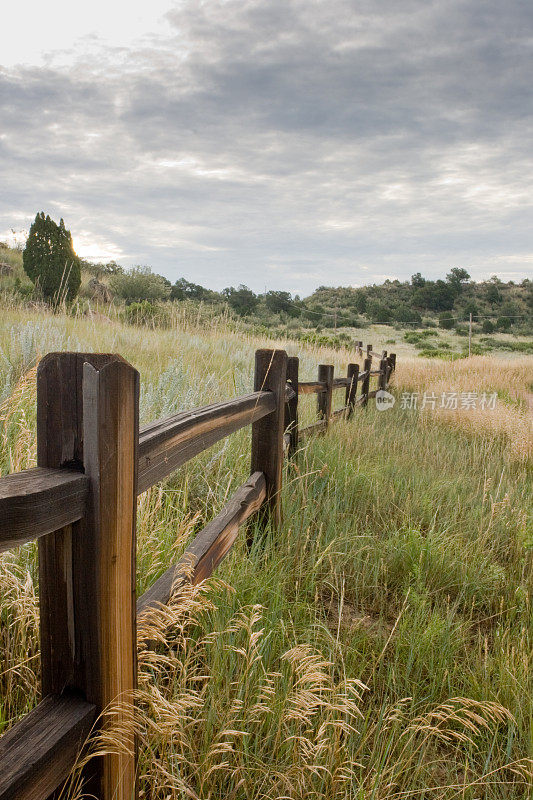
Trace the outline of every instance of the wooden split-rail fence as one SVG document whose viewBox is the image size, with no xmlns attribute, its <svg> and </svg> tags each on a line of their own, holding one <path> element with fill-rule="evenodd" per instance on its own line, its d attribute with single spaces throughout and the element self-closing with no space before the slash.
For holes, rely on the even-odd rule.
<svg viewBox="0 0 533 800">
<path fill-rule="evenodd" d="M 301 439 L 326 430 L 332 420 L 350 417 L 357 406 L 365 406 L 378 389 L 385 389 L 395 365 L 395 355 L 377 354 L 368 345 L 363 367 L 349 363 L 347 376 L 335 378 L 333 365 L 319 365 L 317 382 L 299 382 L 298 359 L 281 350 L 257 350 L 255 358 L 254 391 L 246 396 L 181 413 L 139 428 L 139 373 L 119 356 L 107 354 L 51 353 L 40 361 L 37 376 L 37 467 L 0 478 L 0 552 L 36 539 L 38 543 L 42 701 L 0 738 L 0 800 L 43 800 L 57 794 L 77 760 L 86 737 L 101 724 L 103 710 L 120 699 L 125 715 L 136 687 L 136 619 L 169 600 L 178 583 L 188 580 L 197 583 L 209 576 L 234 544 L 240 526 L 255 513 L 261 524 L 280 525 L 283 457 L 294 457 Z M 136 600 L 136 504 L 138 495 L 223 438 L 251 423 L 251 476 L 218 515 L 194 539 L 179 562 L 173 565 L 140 597 Z M 121 752 L 90 759 L 83 775 L 86 794 L 102 800 L 131 800 L 136 797 L 136 759 L 133 733 Z M 299 430 L 298 401 L 301 394 L 317 394 L 318 422 Z M 340 388 L 346 392 L 344 406 L 332 413 L 332 392 Z M 377 389 L 370 390 L 371 378 L 377 378 Z M 372 359 L 377 357 L 380 365 L 372 369 Z"/>
</svg>

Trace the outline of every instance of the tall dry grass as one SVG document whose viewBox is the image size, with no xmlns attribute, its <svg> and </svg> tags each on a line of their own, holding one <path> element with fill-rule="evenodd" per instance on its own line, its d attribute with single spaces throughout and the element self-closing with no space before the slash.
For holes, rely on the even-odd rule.
<svg viewBox="0 0 533 800">
<path fill-rule="evenodd" d="M 400 391 L 418 392 L 421 400 L 424 392 L 436 395 L 438 403 L 443 393 L 456 392 L 476 392 L 480 399 L 483 393 L 489 395 L 496 392 L 497 400 L 494 408 L 483 406 L 478 400 L 475 408 L 461 408 L 460 404 L 457 410 L 427 410 L 428 424 L 443 424 L 472 432 L 487 433 L 492 436 L 503 436 L 509 443 L 509 458 L 530 461 L 533 454 L 533 358 L 520 358 L 498 359 L 488 356 L 474 356 L 468 359 L 451 362 L 436 360 L 406 359 L 399 361 L 395 382 Z"/>
<path fill-rule="evenodd" d="M 403 410 L 357 412 L 352 421 L 337 423 L 325 438 L 309 441 L 286 470 L 283 493 L 284 521 L 281 531 L 271 532 L 249 553 L 239 540 L 217 578 L 182 593 L 139 627 L 139 711 L 131 722 L 140 739 L 140 792 L 155 800 L 186 798 L 349 798 L 371 800 L 406 798 L 525 800 L 531 788 L 533 662 L 531 484 L 527 452 L 519 442 L 529 433 L 525 405 L 531 386 L 530 360 L 508 361 L 476 357 L 467 362 L 399 361 L 393 391 L 497 391 L 498 415 L 475 422 L 467 411 L 449 414 Z M 118 351 L 141 371 L 143 421 L 250 390 L 254 349 L 277 344 L 237 333 L 216 320 L 208 330 L 203 319 L 175 318 L 169 330 L 150 330 L 93 318 L 47 315 L 9 308 L 0 326 L 0 474 L 35 463 L 35 366 L 41 354 L 54 349 Z M 241 430 L 138 499 L 138 592 L 142 592 L 183 550 L 190 537 L 217 512 L 248 472 L 249 432 Z M 0 557 L 0 724 L 5 730 L 38 701 L 38 591 L 33 544 Z M 314 379 L 317 363 L 334 363 L 342 371 L 355 354 L 288 344 L 287 349 L 300 355 L 302 379 Z M 113 727 L 113 709 L 109 709 L 106 737 L 95 737 L 90 755 L 129 740 Z M 75 776 L 66 794 L 73 799 L 83 794 Z M 304 401 L 303 423 L 314 415 L 314 404 Z"/>
</svg>

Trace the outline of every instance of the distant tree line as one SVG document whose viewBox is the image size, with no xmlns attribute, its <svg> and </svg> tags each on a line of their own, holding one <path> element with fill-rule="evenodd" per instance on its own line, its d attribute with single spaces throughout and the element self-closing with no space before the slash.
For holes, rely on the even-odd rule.
<svg viewBox="0 0 533 800">
<path fill-rule="evenodd" d="M 236 315 L 266 326 L 281 324 L 318 329 L 326 328 L 361 327 L 370 323 L 409 325 L 423 325 L 424 317 L 445 328 L 455 327 L 471 315 L 486 332 L 509 329 L 524 322 L 533 312 L 533 282 L 527 279 L 516 285 L 513 281 L 505 283 L 495 276 L 487 281 L 475 283 L 463 267 L 453 267 L 444 279 L 429 280 L 419 272 L 413 274 L 410 281 L 386 280 L 383 284 L 360 287 L 320 287 L 305 299 L 281 290 L 271 290 L 259 295 L 246 285 L 230 286 L 218 293 L 180 277 L 174 284 L 145 265 L 126 270 L 114 261 L 97 263 L 81 260 L 74 252 L 71 236 L 62 219 L 58 225 L 41 211 L 32 225 L 23 255 L 24 269 L 44 298 L 52 302 L 75 297 L 80 287 L 82 271 L 93 276 L 90 283 L 94 290 L 102 280 L 113 297 L 123 301 L 128 307 L 143 302 L 143 313 L 147 313 L 146 303 L 190 301 L 230 308 Z"/>
</svg>

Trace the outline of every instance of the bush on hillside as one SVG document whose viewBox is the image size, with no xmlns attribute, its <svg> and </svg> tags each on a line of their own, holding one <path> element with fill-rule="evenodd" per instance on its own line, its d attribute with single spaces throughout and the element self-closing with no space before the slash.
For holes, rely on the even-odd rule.
<svg viewBox="0 0 533 800">
<path fill-rule="evenodd" d="M 529 341 L 507 341 L 489 338 L 481 338 L 482 343 L 487 345 L 494 349 L 499 349 L 533 355 L 533 340 Z"/>
<path fill-rule="evenodd" d="M 409 307 L 406 303 L 401 303 L 393 312 L 393 317 L 395 321 L 404 324 L 415 324 L 422 325 L 422 318 L 419 312 Z"/>
<path fill-rule="evenodd" d="M 444 311 L 439 316 L 439 326 L 444 329 L 448 330 L 453 328 L 454 324 L 454 318 L 452 313 L 448 311 Z"/>
<path fill-rule="evenodd" d="M 367 310 L 367 315 L 374 324 L 382 323 L 386 324 L 392 320 L 392 314 L 389 308 L 379 301 L 372 301 L 368 303 Z"/>
<path fill-rule="evenodd" d="M 242 284 L 237 287 L 229 287 L 223 290 L 222 294 L 226 299 L 232 309 L 240 316 L 247 316 L 252 313 L 259 303 L 259 299 L 255 293 L 248 287 Z"/>
<path fill-rule="evenodd" d="M 438 335 L 430 330 L 425 330 L 423 331 L 409 331 L 404 334 L 404 341 L 411 344 L 416 344 L 426 340 L 431 337 Z"/>
<path fill-rule="evenodd" d="M 296 317 L 300 316 L 300 310 L 296 305 L 293 300 L 290 293 L 286 291 L 268 291 L 265 296 L 265 306 L 273 313 L 279 313 L 283 312 L 291 316 Z"/>
<path fill-rule="evenodd" d="M 509 317 L 505 316 L 500 316 L 502 317 L 498 317 L 496 324 L 496 328 L 501 331 L 508 331 L 511 327 L 512 321 Z"/>
<path fill-rule="evenodd" d="M 152 302 L 169 298 L 171 291 L 171 284 L 167 279 L 160 275 L 152 273 L 149 267 L 137 266 L 122 274 L 114 274 L 110 280 L 110 287 L 114 295 L 124 300 L 127 305 L 134 303 L 140 303 L 145 300 Z"/>
<path fill-rule="evenodd" d="M 170 315 L 167 309 L 157 305 L 147 300 L 142 301 L 129 304 L 123 311 L 123 316 L 126 322 L 135 325 L 146 325 L 152 327 L 167 327 L 170 323 Z"/>
<path fill-rule="evenodd" d="M 429 348 L 427 347 L 417 353 L 419 357 L 428 358 L 435 358 L 451 361 L 466 357 L 463 354 L 458 353 L 442 348 Z"/>
</svg>

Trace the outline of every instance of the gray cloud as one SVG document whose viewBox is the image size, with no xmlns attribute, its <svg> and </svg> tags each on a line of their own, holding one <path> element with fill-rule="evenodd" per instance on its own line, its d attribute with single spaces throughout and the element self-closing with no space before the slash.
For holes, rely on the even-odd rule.
<svg viewBox="0 0 533 800">
<path fill-rule="evenodd" d="M 97 50 L 71 59 L 70 67 L 19 68 L 0 71 L 0 230 L 42 209 L 64 217 L 74 233 L 120 255 L 125 263 L 148 263 L 173 279 L 182 275 L 217 288 L 237 282 L 309 292 L 318 284 L 362 283 L 381 275 L 408 277 L 414 270 L 438 276 L 459 263 L 479 277 L 495 272 L 515 278 L 530 273 L 533 257 L 531 238 L 531 123 L 532 7 L 528 1 L 512 0 L 503 7 L 497 0 L 430 2 L 415 0 L 373 2 L 258 0 L 200 3 L 184 0 L 168 15 L 173 33 L 133 49 Z"/>
</svg>

